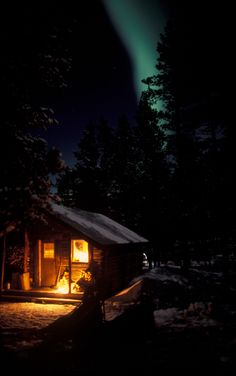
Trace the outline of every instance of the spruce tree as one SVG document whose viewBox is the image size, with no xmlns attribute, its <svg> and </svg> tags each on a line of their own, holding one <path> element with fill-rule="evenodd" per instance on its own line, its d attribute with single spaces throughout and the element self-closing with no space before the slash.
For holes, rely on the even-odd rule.
<svg viewBox="0 0 236 376">
<path fill-rule="evenodd" d="M 71 173 L 72 174 L 73 182 L 72 194 L 73 200 L 73 205 L 82 209 L 94 211 L 98 210 L 100 207 L 100 198 L 99 175 L 99 155 L 95 125 L 93 123 L 89 123 L 85 128 L 82 136 L 79 142 L 77 151 L 74 152 L 75 157 L 76 161 L 75 165 Z"/>
<path fill-rule="evenodd" d="M 0 182 L 0 235 L 4 234 L 22 224 L 26 225 L 31 222 L 33 218 L 40 216 L 42 206 L 48 205 L 51 192 L 49 175 L 56 173 L 63 167 L 59 151 L 50 148 L 37 134 L 40 129 L 48 127 L 57 123 L 53 110 L 47 105 L 47 98 L 57 90 L 61 90 L 65 86 L 67 72 L 70 68 L 70 61 L 67 46 L 68 29 L 67 18 L 61 24 L 60 17 L 60 6 L 55 13 L 52 5 L 48 5 L 46 9 L 35 4 L 21 5 L 15 4 L 14 9 L 9 4 L 5 4 L 2 9 L 4 15 L 0 27 L 0 34 L 2 50 L 2 58 L 0 62 L 0 73 L 2 96 L 2 106 L 0 128 L 1 135 L 0 142 L 0 169 L 1 173 Z"/>
<path fill-rule="evenodd" d="M 164 230 L 163 225 L 165 221 L 166 189 L 167 189 L 168 173 L 167 164 L 165 158 L 165 135 L 160 125 L 160 120 L 158 116 L 158 111 L 151 106 L 149 99 L 149 90 L 143 92 L 138 108 L 137 115 L 137 127 L 135 128 L 136 140 L 136 168 L 138 169 L 136 174 L 137 178 L 137 195 L 138 207 L 141 213 L 140 218 L 140 224 L 142 231 L 152 241 L 156 241 L 156 229 L 159 228 L 160 232 Z"/>
<path fill-rule="evenodd" d="M 122 223 L 131 227 L 135 227 L 135 214 L 132 205 L 135 193 L 135 182 L 136 178 L 135 173 L 134 149 L 135 147 L 133 130 L 127 117 L 124 114 L 119 117 L 117 127 L 114 131 L 113 146 L 113 154 L 111 160 L 112 163 L 110 167 L 110 181 L 107 196 L 109 201 L 110 215 Z"/>
</svg>

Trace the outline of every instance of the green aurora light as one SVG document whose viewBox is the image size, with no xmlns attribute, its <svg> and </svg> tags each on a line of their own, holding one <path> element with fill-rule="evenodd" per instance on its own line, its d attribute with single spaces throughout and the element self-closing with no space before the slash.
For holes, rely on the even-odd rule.
<svg viewBox="0 0 236 376">
<path fill-rule="evenodd" d="M 163 30 L 164 28 L 165 19 L 164 14 L 158 1 L 146 0 L 103 0 L 106 9 L 116 30 L 120 37 L 131 59 L 133 71 L 133 79 L 136 92 L 138 101 L 141 94 L 145 87 L 141 80 L 151 76 L 157 72 L 155 67 L 157 56 L 156 48 L 159 35 Z"/>
</svg>

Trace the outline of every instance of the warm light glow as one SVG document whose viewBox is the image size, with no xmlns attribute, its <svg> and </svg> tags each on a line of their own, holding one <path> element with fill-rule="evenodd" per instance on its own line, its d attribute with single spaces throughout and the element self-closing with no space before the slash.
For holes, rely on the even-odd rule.
<svg viewBox="0 0 236 376">
<path fill-rule="evenodd" d="M 58 284 L 58 288 L 55 291 L 56 293 L 67 294 L 69 293 L 69 285 L 68 281 L 65 281 L 61 282 L 61 280 Z M 72 293 L 76 293 L 78 291 L 75 291 L 75 283 L 73 283 L 75 282 L 71 283 L 71 291 Z"/>
<path fill-rule="evenodd" d="M 55 291 L 58 293 L 65 294 L 69 293 L 69 286 L 64 285 L 64 286 L 57 287 L 59 288 Z"/>
<path fill-rule="evenodd" d="M 88 263 L 88 243 L 84 240 L 72 240 L 72 262 L 81 262 Z"/>
<path fill-rule="evenodd" d="M 71 293 L 75 294 L 78 293 L 83 292 L 86 285 L 92 282 L 92 276 L 89 271 L 85 271 L 81 270 L 78 273 L 78 278 L 77 276 L 76 282 L 72 282 L 71 285 Z M 69 273 L 65 272 L 59 281 L 57 285 L 57 289 L 53 291 L 56 293 L 64 294 L 68 294 L 69 292 Z"/>
<path fill-rule="evenodd" d="M 54 243 L 50 242 L 52 243 L 43 243 L 43 256 L 44 258 L 48 258 L 50 259 L 54 258 Z"/>
<path fill-rule="evenodd" d="M 68 294 L 69 292 L 69 284 L 65 285 L 61 285 L 53 292 L 63 294 Z M 71 283 L 71 293 L 74 294 L 82 292 L 82 290 L 79 285 L 78 282 L 81 280 L 79 279 L 78 278 L 77 283 Z M 91 282 L 91 279 L 87 278 L 84 279 L 87 283 Z"/>
<path fill-rule="evenodd" d="M 57 285 L 57 292 L 60 293 L 65 294 L 69 293 L 69 275 L 68 271 L 65 271 L 63 274 L 63 275 L 59 281 Z"/>
</svg>

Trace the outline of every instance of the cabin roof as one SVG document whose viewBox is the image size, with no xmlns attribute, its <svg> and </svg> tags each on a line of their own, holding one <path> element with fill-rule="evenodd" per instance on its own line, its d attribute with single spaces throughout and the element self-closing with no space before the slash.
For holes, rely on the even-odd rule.
<svg viewBox="0 0 236 376">
<path fill-rule="evenodd" d="M 73 228 L 81 233 L 86 237 L 87 237 L 101 245 L 122 244 L 137 243 L 145 243 L 149 241 L 136 233 L 106 216 L 99 213 L 90 212 L 82 210 L 76 208 L 70 208 L 60 205 L 51 202 L 51 214 Z"/>
</svg>

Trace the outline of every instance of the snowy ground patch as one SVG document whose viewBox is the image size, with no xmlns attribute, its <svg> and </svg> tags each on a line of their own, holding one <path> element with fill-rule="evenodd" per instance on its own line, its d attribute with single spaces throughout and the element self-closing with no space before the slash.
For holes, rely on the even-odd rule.
<svg viewBox="0 0 236 376">
<path fill-rule="evenodd" d="M 1 334 L 4 339 L 4 348 L 5 348 L 11 351 L 23 351 L 26 349 L 34 347 L 40 344 L 43 340 L 40 334 L 40 329 L 44 328 L 62 316 L 69 314 L 75 309 L 75 305 L 51 304 L 41 304 L 30 302 L 1 302 L 0 309 L 0 328 Z"/>
<path fill-rule="evenodd" d="M 217 308 L 216 303 L 213 304 L 211 300 L 207 300 L 199 301 L 194 299 L 199 298 L 199 290 L 203 298 L 215 298 L 212 296 L 204 296 L 205 289 L 211 289 L 211 295 L 214 295 L 215 288 L 221 283 L 222 273 L 217 273 L 195 269 L 195 268 L 190 269 L 188 274 L 182 274 L 179 266 L 171 265 L 151 269 L 134 279 L 129 287 L 105 302 L 106 321 L 112 320 L 134 305 L 138 303 L 143 291 L 144 285 L 151 289 L 152 296 L 155 306 L 153 314 L 155 324 L 157 328 L 169 328 L 172 330 L 178 330 L 186 328 L 195 328 L 219 326 L 220 324 L 214 314 Z"/>
<path fill-rule="evenodd" d="M 62 316 L 70 313 L 75 307 L 74 305 L 50 304 L 41 304 L 30 302 L 16 302 L 12 303 L 6 302 L 1 302 L 0 309 L 0 329 L 4 330 L 7 329 L 41 329 L 46 326 L 50 324 L 57 319 Z"/>
<path fill-rule="evenodd" d="M 181 310 L 175 307 L 164 309 L 154 310 L 154 319 L 156 327 L 167 327 L 173 329 L 200 327 L 218 326 L 219 322 L 211 318 L 211 304 L 207 305 L 201 302 L 196 302 L 198 303 L 190 304 L 188 308 L 184 310 Z"/>
</svg>

